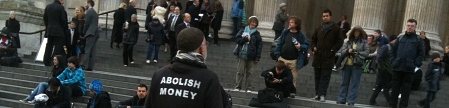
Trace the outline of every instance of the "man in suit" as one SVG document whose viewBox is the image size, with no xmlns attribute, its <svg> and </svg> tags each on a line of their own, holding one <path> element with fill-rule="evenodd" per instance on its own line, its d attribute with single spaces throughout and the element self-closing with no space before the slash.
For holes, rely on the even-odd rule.
<svg viewBox="0 0 449 108">
<path fill-rule="evenodd" d="M 177 25 L 182 23 L 183 21 L 183 19 L 179 16 L 180 14 L 180 8 L 178 7 L 176 7 L 174 13 L 175 11 L 175 15 L 171 16 L 169 16 L 169 18 L 168 22 L 165 27 L 166 30 L 169 31 L 168 34 L 169 38 L 170 50 L 170 60 L 175 56 L 177 51 L 176 46 L 177 45 L 176 42 L 176 32 L 175 30 Z"/>
<path fill-rule="evenodd" d="M 199 28 L 199 21 L 201 18 L 199 15 L 200 11 L 199 8 L 199 4 L 200 4 L 199 0 L 194 0 L 193 6 L 192 4 L 191 6 L 187 8 L 187 14 L 188 12 L 191 16 L 191 23 L 192 27 Z"/>
<path fill-rule="evenodd" d="M 64 56 L 66 55 L 63 48 L 64 44 L 65 34 L 65 30 L 69 29 L 68 28 L 67 21 L 68 23 L 67 14 L 64 7 L 63 8 L 64 0 L 55 0 L 53 3 L 46 6 L 43 18 L 44 19 L 44 23 L 46 27 L 45 35 L 44 37 L 48 38 L 48 39 L 44 56 L 43 61 L 45 65 L 46 66 L 50 66 L 53 60 L 53 55 L 60 55 Z"/>
<path fill-rule="evenodd" d="M 183 17 L 182 15 L 183 19 L 183 23 L 177 25 L 176 28 L 176 34 L 177 36 L 180 32 L 181 31 L 186 28 L 190 28 L 191 27 L 190 23 L 191 21 L 191 17 L 189 13 L 184 13 Z"/>
<path fill-rule="evenodd" d="M 129 2 L 129 6 L 126 8 L 125 13 L 125 18 L 128 23 L 131 23 L 131 18 L 132 14 L 137 14 L 137 10 L 135 8 L 136 4 L 135 0 L 130 0 Z"/>
<path fill-rule="evenodd" d="M 346 21 L 347 17 L 348 16 L 345 15 L 341 16 L 341 21 L 337 23 L 339 24 L 338 25 L 342 30 L 344 34 L 345 37 L 346 35 L 346 34 L 350 29 L 350 24 Z"/>
<path fill-rule="evenodd" d="M 93 9 L 93 7 L 95 4 L 93 0 L 88 0 L 86 4 L 86 7 L 88 7 L 88 11 L 87 9 L 85 16 L 84 33 L 84 37 L 86 41 L 85 50 L 85 54 L 83 62 L 81 65 L 82 66 L 84 70 L 91 71 L 93 70 L 94 64 L 94 59 L 96 51 L 96 44 L 99 37 L 98 36 L 98 16 L 97 12 Z"/>
<path fill-rule="evenodd" d="M 67 58 L 71 57 L 72 56 L 77 56 L 76 48 L 78 37 L 79 39 L 79 32 L 75 32 L 76 26 L 78 25 L 78 21 L 77 23 L 74 19 L 74 21 L 70 22 L 70 30 L 69 28 L 66 32 L 67 37 L 66 35 L 66 40 L 65 44 L 64 49 L 65 50 L 67 54 Z"/>
</svg>

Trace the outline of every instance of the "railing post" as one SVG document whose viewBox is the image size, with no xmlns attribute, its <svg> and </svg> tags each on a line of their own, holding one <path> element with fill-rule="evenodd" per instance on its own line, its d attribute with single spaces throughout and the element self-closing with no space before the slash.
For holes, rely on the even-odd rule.
<svg viewBox="0 0 449 108">
<path fill-rule="evenodd" d="M 105 32 L 105 38 L 108 39 L 107 34 L 107 32 L 108 28 L 107 30 L 108 24 L 108 13 L 106 13 L 106 19 Z"/>
<path fill-rule="evenodd" d="M 42 32 L 40 32 L 40 44 L 42 44 L 42 39 L 43 41 L 42 36 Z"/>
</svg>

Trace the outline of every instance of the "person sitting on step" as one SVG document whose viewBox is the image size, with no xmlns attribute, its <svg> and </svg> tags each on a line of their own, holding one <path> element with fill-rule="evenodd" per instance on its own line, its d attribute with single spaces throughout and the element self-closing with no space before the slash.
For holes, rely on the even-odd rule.
<svg viewBox="0 0 449 108">
<path fill-rule="evenodd" d="M 68 67 L 59 75 L 57 77 L 61 82 L 62 85 L 66 86 L 69 92 L 68 93 L 73 97 L 77 97 L 82 96 L 85 94 L 86 90 L 85 75 L 83 70 L 82 69 L 79 65 L 79 63 L 78 59 L 74 56 L 73 56 L 68 59 Z"/>
<path fill-rule="evenodd" d="M 143 108 L 143 107 L 145 103 L 146 97 L 148 93 L 148 87 L 144 84 L 139 84 L 139 86 L 137 88 L 137 95 L 134 96 L 130 99 L 119 102 L 119 104 L 118 108 Z"/>
<path fill-rule="evenodd" d="M 90 90 L 90 94 L 91 98 L 90 98 L 86 108 L 112 108 L 110 95 L 105 91 L 103 91 L 103 87 L 101 82 L 97 80 L 93 80 L 90 84 L 89 88 Z"/>
<path fill-rule="evenodd" d="M 261 76 L 265 78 L 265 84 L 267 88 L 273 88 L 279 91 L 283 92 L 284 99 L 285 97 L 286 99 L 289 95 L 292 99 L 293 98 L 295 97 L 296 89 L 293 84 L 293 76 L 291 70 L 288 68 L 287 67 L 283 61 L 277 61 L 274 67 L 261 73 Z"/>
<path fill-rule="evenodd" d="M 3 66 L 7 66 L 16 67 L 19 65 L 17 64 L 21 62 L 21 59 L 18 57 L 17 48 L 16 42 L 13 37 L 9 36 L 9 31 L 7 27 L 4 27 L 0 32 L 0 64 Z"/>
<path fill-rule="evenodd" d="M 34 108 L 70 108 L 70 96 L 66 87 L 62 85 L 59 79 L 53 77 L 48 81 L 49 89 L 44 91 L 46 92 L 45 93 L 48 98 L 48 100 L 44 102 L 36 102 Z"/>
<path fill-rule="evenodd" d="M 53 58 L 53 66 L 54 64 L 52 71 L 51 69 L 51 74 L 48 79 L 55 78 L 61 74 L 67 66 L 67 65 L 66 61 L 64 57 L 60 55 L 55 55 Z M 44 91 L 48 89 L 49 85 L 47 82 L 40 82 L 36 88 L 25 98 L 18 101 L 22 102 L 27 103 L 25 102 L 31 103 L 35 103 L 34 98 L 36 95 L 44 93 Z"/>
</svg>

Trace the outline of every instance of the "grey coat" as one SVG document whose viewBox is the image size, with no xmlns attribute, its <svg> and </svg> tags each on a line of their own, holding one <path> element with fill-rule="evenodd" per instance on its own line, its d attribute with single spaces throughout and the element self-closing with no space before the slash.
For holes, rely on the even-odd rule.
<svg viewBox="0 0 449 108">
<path fill-rule="evenodd" d="M 287 22 L 288 17 L 285 12 L 286 11 L 278 10 L 276 15 L 275 17 L 275 21 L 273 25 L 272 30 L 276 30 L 280 31 L 284 30 L 285 24 L 286 20 Z"/>
<path fill-rule="evenodd" d="M 350 55 L 348 51 L 348 50 L 353 48 L 352 47 L 353 40 L 350 40 L 346 42 L 337 53 L 337 56 L 340 56 L 338 60 L 336 65 L 339 65 L 340 69 L 343 69 L 345 65 L 347 62 L 348 58 Z M 357 43 L 357 48 L 352 52 L 358 52 L 360 56 L 364 57 L 368 57 L 369 53 L 369 46 L 366 39 L 363 39 Z M 355 67 L 358 68 L 363 68 L 361 67 Z"/>
<path fill-rule="evenodd" d="M 97 12 L 92 8 L 89 8 L 86 12 L 84 19 L 85 21 L 84 28 L 83 32 L 85 37 L 90 36 L 99 36 L 97 35 L 98 33 L 98 20 L 99 20 Z"/>
</svg>

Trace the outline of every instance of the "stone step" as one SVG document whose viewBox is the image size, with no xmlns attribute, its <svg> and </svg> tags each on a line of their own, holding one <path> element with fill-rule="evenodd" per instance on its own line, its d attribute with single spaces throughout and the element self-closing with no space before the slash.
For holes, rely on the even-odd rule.
<svg viewBox="0 0 449 108">
<path fill-rule="evenodd" d="M 252 99 L 240 98 L 233 98 L 233 104 L 244 105 L 249 105 L 249 104 L 251 100 Z M 288 104 L 289 108 L 312 108 L 310 107 L 300 106 L 294 105 L 289 105 Z"/>
<path fill-rule="evenodd" d="M 0 107 L 1 108 L 33 108 L 34 106 L 34 104 L 24 103 L 23 103 L 19 101 L 18 100 L 20 99 L 15 99 L 1 98 L 0 96 L 0 105 L 3 105 L 7 107 Z M 78 108 L 85 108 L 87 104 L 83 103 L 80 103 L 74 102 L 74 106 L 76 106 Z"/>
</svg>

